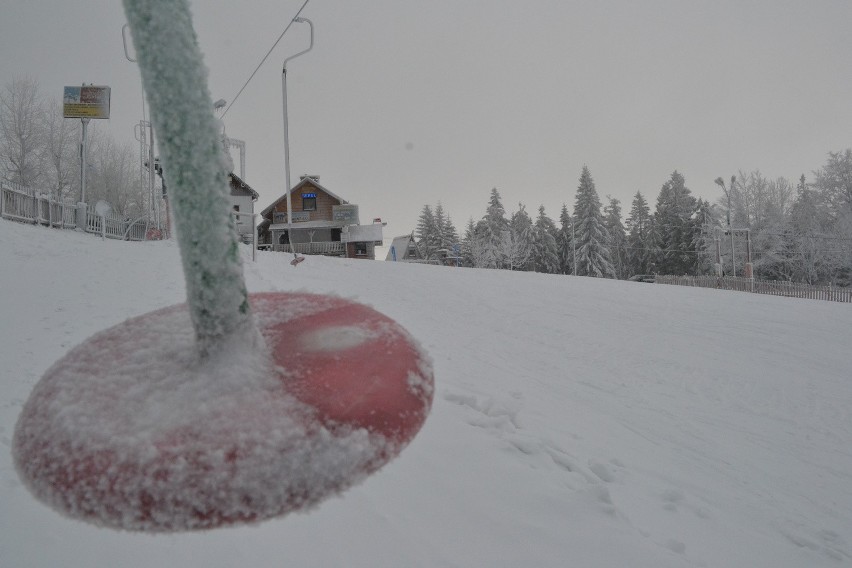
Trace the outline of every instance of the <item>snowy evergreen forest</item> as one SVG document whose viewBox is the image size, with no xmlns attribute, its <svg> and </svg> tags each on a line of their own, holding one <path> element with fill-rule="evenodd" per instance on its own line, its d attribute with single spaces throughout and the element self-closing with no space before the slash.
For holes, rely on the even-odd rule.
<svg viewBox="0 0 852 568">
<path fill-rule="evenodd" d="M 35 189 L 58 201 L 78 201 L 80 197 L 80 154 L 81 124 L 79 120 L 64 119 L 61 100 L 42 95 L 37 81 L 27 78 L 15 78 L 0 90 L 0 180 L 19 186 Z M 87 201 L 94 203 L 103 200 L 109 202 L 115 214 L 124 217 L 140 217 L 148 210 L 149 193 L 141 181 L 139 146 L 130 142 L 120 143 L 98 128 L 98 120 L 93 120 L 88 127 Z"/>
<path fill-rule="evenodd" d="M 852 285 L 852 149 L 828 153 L 827 161 L 807 178 L 803 173 L 797 181 L 767 177 L 757 169 L 715 180 L 719 195 L 715 203 L 693 196 L 683 175 L 676 171 L 662 184 L 654 204 L 650 195 L 637 190 L 628 209 L 616 197 L 601 198 L 588 167 L 582 169 L 572 205 L 563 204 L 556 222 L 541 205 L 533 212 L 520 202 L 514 212 L 508 214 L 498 189 L 492 188 L 484 215 L 478 221 L 471 218 L 460 234 L 441 203 L 422 207 L 415 233 L 420 255 L 426 260 L 446 260 L 466 266 L 624 279 L 639 274 L 703 275 L 713 273 L 717 231 L 728 226 L 750 230 L 755 278 L 843 286 Z M 0 180 L 49 193 L 56 200 L 76 201 L 80 194 L 79 156 L 80 122 L 63 118 L 60 101 L 43 96 L 36 81 L 18 77 L 0 89 Z M 87 201 L 106 200 L 120 216 L 140 217 L 148 210 L 150 195 L 142 183 L 137 145 L 118 142 L 91 122 L 89 130 Z M 724 273 L 732 274 L 731 238 L 722 234 L 720 247 Z M 746 254 L 746 239 L 734 238 L 735 273 L 741 276 Z"/>
<path fill-rule="evenodd" d="M 608 196 L 602 204 L 590 170 L 584 166 L 576 190 L 572 214 L 564 203 L 556 224 L 540 205 L 534 219 L 522 202 L 509 216 L 497 188 L 492 188 L 485 213 L 479 221 L 470 218 L 461 238 L 441 203 L 422 207 L 415 234 L 420 255 L 427 260 L 451 259 L 465 266 L 623 279 L 642 274 L 704 275 L 713 273 L 718 235 L 724 273 L 731 275 L 731 250 L 733 245 L 736 275 L 741 276 L 746 254 L 746 238 L 725 236 L 720 230 L 730 226 L 736 229 L 749 229 L 755 278 L 843 286 L 852 285 L 852 150 L 830 152 L 825 165 L 814 171 L 811 182 L 803 174 L 795 185 L 785 178 L 768 178 L 758 170 L 737 173 L 727 182 L 721 178 L 714 181 L 721 189 L 719 200 L 714 204 L 692 195 L 684 176 L 675 170 L 659 189 L 654 210 L 643 192 L 637 190 L 625 218 L 620 200 Z"/>
</svg>

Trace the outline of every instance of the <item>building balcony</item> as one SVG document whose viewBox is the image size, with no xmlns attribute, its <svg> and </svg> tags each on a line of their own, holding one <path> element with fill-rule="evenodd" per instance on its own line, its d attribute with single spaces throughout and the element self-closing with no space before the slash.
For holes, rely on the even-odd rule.
<svg viewBox="0 0 852 568">
<path fill-rule="evenodd" d="M 258 248 L 278 252 L 283 252 L 290 253 L 295 252 L 300 254 L 329 255 L 341 255 L 345 254 L 346 243 L 340 242 L 314 242 L 312 243 L 278 244 L 271 244 L 259 245 Z"/>
</svg>

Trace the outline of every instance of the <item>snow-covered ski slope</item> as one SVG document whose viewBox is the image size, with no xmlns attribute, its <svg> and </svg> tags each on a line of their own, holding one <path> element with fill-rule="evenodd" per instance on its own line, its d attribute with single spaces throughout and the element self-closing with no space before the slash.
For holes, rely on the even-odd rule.
<svg viewBox="0 0 852 568">
<path fill-rule="evenodd" d="M 852 565 L 852 305 L 596 279 L 310 257 L 295 269 L 286 254 L 260 253 L 255 264 L 243 250 L 249 291 L 296 290 L 337 294 L 366 303 L 402 323 L 434 358 L 437 391 L 433 411 L 420 434 L 398 459 L 343 496 L 326 502 L 313 511 L 248 527 L 164 536 L 116 532 L 65 519 L 34 500 L 17 479 L 9 451 L 16 418 L 32 387 L 53 362 L 90 335 L 127 318 L 184 300 L 177 244 L 118 242 L 0 220 L 0 567 L 333 567 L 810 567 Z"/>
</svg>

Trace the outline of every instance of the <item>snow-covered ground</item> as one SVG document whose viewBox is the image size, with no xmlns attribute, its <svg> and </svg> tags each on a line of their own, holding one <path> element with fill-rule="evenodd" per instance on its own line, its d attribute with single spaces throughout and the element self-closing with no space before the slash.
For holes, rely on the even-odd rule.
<svg viewBox="0 0 852 568">
<path fill-rule="evenodd" d="M 308 512 L 247 527 L 171 535 L 146 535 L 102 529 L 62 517 L 35 500 L 17 479 L 9 450 L 15 422 L 29 391 L 53 362 L 88 336 L 125 319 L 184 300 L 183 280 L 175 242 L 128 243 L 0 220 L 0 567 L 230 567 L 234 566 L 493 567 L 810 567 L 852 565 L 852 305 L 583 278 L 311 257 L 295 269 L 282 254 L 260 253 L 255 264 L 243 250 L 249 291 L 298 290 L 333 293 L 362 301 L 397 320 L 419 339 L 434 359 L 437 391 L 432 413 L 420 434 L 398 459 L 360 485 Z"/>
</svg>

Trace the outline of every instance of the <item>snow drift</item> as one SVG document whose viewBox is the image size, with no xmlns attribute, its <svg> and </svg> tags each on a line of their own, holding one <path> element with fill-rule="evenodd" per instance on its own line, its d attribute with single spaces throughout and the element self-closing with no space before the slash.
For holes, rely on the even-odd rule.
<svg viewBox="0 0 852 568">
<path fill-rule="evenodd" d="M 837 566 L 852 563 L 852 365 L 847 351 L 852 305 L 730 292 L 557 276 L 310 257 L 295 270 L 286 255 L 260 254 L 257 263 L 244 262 L 248 291 L 300 291 L 337 294 L 367 303 L 391 317 L 417 337 L 433 357 L 437 390 L 430 420 L 402 456 L 340 498 L 329 500 L 313 511 L 245 528 L 163 537 L 107 531 L 61 517 L 31 497 L 18 479 L 11 461 L 11 432 L 32 387 L 54 362 L 91 334 L 134 316 L 183 301 L 184 293 L 176 244 L 102 241 L 91 236 L 0 221 L 0 354 L 3 395 L 0 406 L 0 548 L 0 566 L 282 566 L 630 566 L 634 567 L 735 566 L 766 567 Z"/>
</svg>

